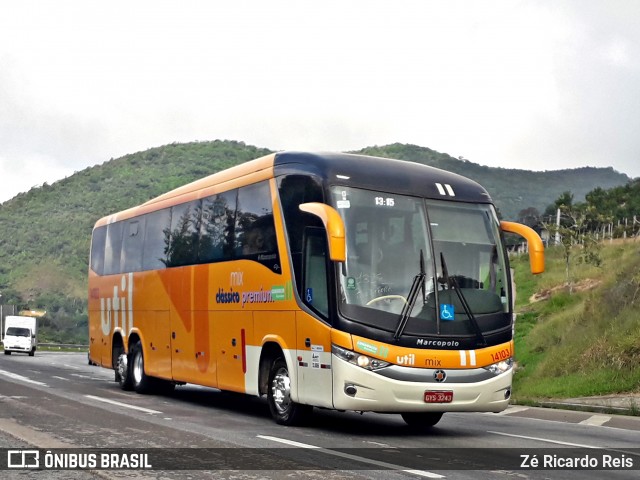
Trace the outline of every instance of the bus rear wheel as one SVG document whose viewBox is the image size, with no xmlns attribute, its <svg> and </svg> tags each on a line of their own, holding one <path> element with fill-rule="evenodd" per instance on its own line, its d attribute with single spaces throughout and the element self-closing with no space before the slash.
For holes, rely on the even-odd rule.
<svg viewBox="0 0 640 480">
<path fill-rule="evenodd" d="M 115 363 L 115 380 L 120 386 L 122 390 L 129 391 L 133 389 L 133 384 L 130 371 L 129 364 L 129 356 L 125 353 L 123 348 L 120 348 L 114 351 Z"/>
<path fill-rule="evenodd" d="M 131 360 L 130 372 L 133 388 L 138 393 L 144 394 L 145 393 L 149 393 L 152 389 L 153 378 L 146 375 L 144 368 L 144 358 L 141 343 L 137 342 L 132 346 L 130 354 L 130 362 Z"/>
<path fill-rule="evenodd" d="M 443 412 L 408 412 L 406 413 L 402 413 L 401 415 L 404 421 L 411 427 L 417 429 L 426 429 L 431 427 L 437 424 L 443 416 Z"/>
<path fill-rule="evenodd" d="M 267 396 L 271 414 L 276 423 L 283 425 L 295 425 L 300 423 L 309 416 L 312 410 L 312 406 L 299 404 L 295 402 L 291 399 L 291 381 L 287 365 L 284 359 L 280 357 L 273 362 L 270 370 Z"/>
</svg>

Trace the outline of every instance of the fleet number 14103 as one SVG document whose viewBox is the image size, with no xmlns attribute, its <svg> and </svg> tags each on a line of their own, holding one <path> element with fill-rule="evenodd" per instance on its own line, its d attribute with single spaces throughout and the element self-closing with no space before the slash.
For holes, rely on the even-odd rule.
<svg viewBox="0 0 640 480">
<path fill-rule="evenodd" d="M 492 360 L 493 362 L 497 362 L 505 360 L 511 357 L 511 354 L 510 349 L 503 349 L 498 352 L 494 353 L 491 353 Z"/>
</svg>

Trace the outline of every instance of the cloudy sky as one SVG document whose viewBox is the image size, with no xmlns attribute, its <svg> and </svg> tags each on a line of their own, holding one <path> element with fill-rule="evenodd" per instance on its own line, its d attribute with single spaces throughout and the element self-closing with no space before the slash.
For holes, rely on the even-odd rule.
<svg viewBox="0 0 640 480">
<path fill-rule="evenodd" d="M 122 1 L 58 0 L 54 2 L 0 0 L 0 202 L 44 182 L 50 183 L 92 165 L 166 143 L 228 139 L 268 148 L 342 151 L 397 142 L 416 144 L 485 165 L 540 170 L 590 166 L 611 167 L 632 177 L 640 177 L 640 2 L 635 0 L 550 0 L 546 1 L 370 0 L 240 0 Z"/>
</svg>

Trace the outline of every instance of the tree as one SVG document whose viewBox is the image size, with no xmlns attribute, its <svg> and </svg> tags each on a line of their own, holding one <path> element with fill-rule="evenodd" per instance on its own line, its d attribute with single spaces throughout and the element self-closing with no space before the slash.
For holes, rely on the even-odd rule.
<svg viewBox="0 0 640 480">
<path fill-rule="evenodd" d="M 518 213 L 518 222 L 522 223 L 534 229 L 535 230 L 539 231 L 541 226 L 541 216 L 539 211 L 534 207 L 529 207 L 522 210 Z"/>
<path fill-rule="evenodd" d="M 552 237 L 559 233 L 560 243 L 563 249 L 563 256 L 565 263 L 565 279 L 571 295 L 573 288 L 573 283 L 571 267 L 573 261 L 580 263 L 588 263 L 599 267 L 602 262 L 600 255 L 600 245 L 592 233 L 587 230 L 588 216 L 589 211 L 585 205 L 578 204 L 574 206 L 563 203 L 560 198 L 556 202 L 561 213 L 561 221 L 559 223 L 552 222 L 544 225 Z M 567 200 L 569 197 L 564 196 L 563 200 Z"/>
</svg>

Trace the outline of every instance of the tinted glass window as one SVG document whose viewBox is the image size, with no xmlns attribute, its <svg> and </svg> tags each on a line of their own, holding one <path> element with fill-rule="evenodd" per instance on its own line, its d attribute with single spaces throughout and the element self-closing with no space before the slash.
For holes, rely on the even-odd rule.
<svg viewBox="0 0 640 480">
<path fill-rule="evenodd" d="M 208 197 L 203 200 L 200 243 L 198 249 L 198 258 L 201 263 L 227 260 L 231 260 L 233 256 L 235 214 L 237 190 L 233 190 Z"/>
<path fill-rule="evenodd" d="M 171 220 L 171 209 L 164 209 L 146 215 L 144 247 L 142 263 L 143 270 L 161 269 L 166 266 L 166 256 L 169 249 L 170 228 Z"/>
<path fill-rule="evenodd" d="M 323 227 L 321 220 L 316 216 L 301 211 L 298 205 L 311 202 L 323 202 L 323 195 L 320 181 L 312 177 L 300 175 L 290 175 L 278 178 L 279 186 L 279 194 L 286 227 L 296 283 L 300 296 L 305 297 L 302 288 L 303 284 L 301 280 L 302 264 L 302 246 L 305 227 Z"/>
<path fill-rule="evenodd" d="M 268 182 L 262 182 L 240 188 L 238 192 L 234 238 L 234 252 L 235 258 L 247 258 L 261 263 L 277 273 L 281 272 L 277 245 L 270 191 Z"/>
<path fill-rule="evenodd" d="M 91 247 L 91 269 L 98 274 L 102 274 L 104 267 L 105 241 L 106 239 L 107 227 L 103 226 L 97 228 L 93 231 Z"/>
<path fill-rule="evenodd" d="M 305 253 L 304 276 L 304 295 L 300 295 L 306 303 L 327 318 L 329 317 L 329 301 L 327 283 L 327 247 L 326 234 L 323 228 L 307 228 L 304 235 L 306 246 Z"/>
<path fill-rule="evenodd" d="M 105 246 L 104 273 L 105 275 L 120 273 L 120 267 L 123 232 L 123 222 L 118 222 L 108 225 Z"/>
<path fill-rule="evenodd" d="M 465 289 L 484 290 L 486 301 L 477 308 L 505 312 L 509 309 L 507 266 L 500 240 L 499 222 L 490 206 L 429 201 L 427 205 L 436 258 L 439 277 L 448 276 L 453 279 L 458 287 Z"/>
<path fill-rule="evenodd" d="M 202 202 L 200 200 L 192 202 L 189 202 L 172 207 L 171 218 L 171 226 L 169 242 L 169 246 L 167 254 L 167 266 L 171 267 L 176 266 L 190 265 L 197 263 L 198 243 L 200 228 L 200 222 L 202 206 Z"/>
<path fill-rule="evenodd" d="M 98 274 L 112 274 L 165 268 L 237 259 L 247 259 L 259 262 L 280 274 L 280 267 L 269 182 L 260 183 L 210 196 L 204 199 L 182 204 L 131 219 L 95 229 L 92 240 L 91 266 Z"/>
<path fill-rule="evenodd" d="M 145 215 L 137 218 L 123 222 L 125 224 L 124 231 L 121 265 L 121 272 L 134 272 L 142 270 L 142 259 L 145 221 Z"/>
<path fill-rule="evenodd" d="M 292 253 L 298 253 L 302 251 L 302 236 L 304 227 L 309 226 L 316 226 L 323 227 L 322 222 L 316 216 L 303 212 L 298 208 L 300 204 L 312 202 L 323 202 L 323 198 L 321 186 L 319 181 L 312 177 L 299 175 L 290 175 L 279 179 L 279 193 L 291 249 Z"/>
<path fill-rule="evenodd" d="M 476 348 L 490 338 L 496 344 L 510 339 L 512 320 L 509 310 L 507 263 L 500 240 L 499 222 L 491 205 L 429 200 L 408 196 L 341 186 L 331 188 L 332 202 L 344 221 L 347 241 L 347 258 L 340 270 L 339 308 L 345 316 L 374 328 L 397 333 L 403 337 L 439 336 L 456 336 L 466 345 Z M 398 323 L 401 313 L 406 315 L 406 325 Z"/>
</svg>

